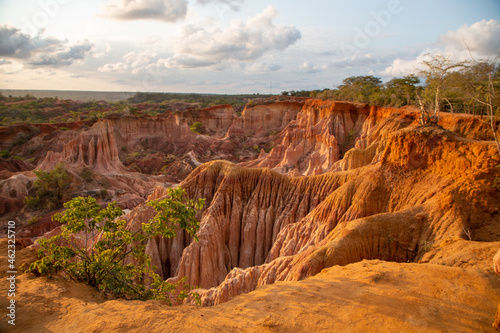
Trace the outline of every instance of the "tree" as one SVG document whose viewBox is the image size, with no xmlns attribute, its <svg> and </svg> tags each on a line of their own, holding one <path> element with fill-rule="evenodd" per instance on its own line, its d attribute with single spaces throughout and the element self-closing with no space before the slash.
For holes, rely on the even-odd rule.
<svg viewBox="0 0 500 333">
<path fill-rule="evenodd" d="M 500 68 L 497 64 L 500 58 L 500 54 L 492 60 L 486 61 L 478 61 L 471 55 L 473 67 L 479 75 L 479 80 L 473 84 L 474 92 L 472 96 L 473 100 L 485 106 L 489 125 L 499 154 L 500 156 L 500 143 L 497 135 L 498 127 L 498 121 L 495 120 L 496 112 L 499 108 L 499 100 L 497 94 L 497 90 L 500 86 Z"/>
<path fill-rule="evenodd" d="M 420 83 L 420 79 L 414 74 L 411 74 L 402 78 L 394 78 L 386 83 L 386 87 L 390 95 L 391 101 L 391 105 L 398 107 L 405 105 L 410 105 L 416 96 L 416 85 Z M 405 100 L 402 100 L 404 96 Z"/>
<path fill-rule="evenodd" d="M 28 207 L 34 209 L 39 209 L 54 210 L 62 207 L 64 202 L 68 199 L 68 194 L 71 178 L 68 172 L 64 168 L 62 163 L 59 163 L 54 169 L 49 172 L 41 171 L 43 170 L 35 170 L 34 172 L 37 177 L 37 179 L 30 190 L 28 192 L 28 197 L 26 197 L 25 202 Z"/>
<path fill-rule="evenodd" d="M 39 259 L 30 265 L 29 271 L 39 274 L 47 274 L 63 271 L 74 280 L 83 282 L 102 291 L 127 299 L 157 299 L 166 300 L 171 304 L 170 293 L 178 288 L 183 281 L 178 284 L 169 284 L 153 271 L 157 268 L 152 266 L 150 256 L 145 254 L 145 243 L 150 239 L 157 236 L 168 238 L 175 237 L 179 228 L 197 240 L 196 232 L 200 228 L 195 216 L 204 204 L 204 199 L 192 200 L 188 199 L 184 190 L 180 188 L 168 189 L 168 197 L 159 201 L 152 201 L 147 204 L 154 207 L 157 212 L 156 216 L 147 223 L 143 223 L 141 228 L 134 232 L 127 228 L 125 221 L 118 219 L 124 212 L 113 202 L 102 210 L 93 197 L 77 197 L 66 203 L 64 212 L 54 215 L 54 219 L 62 223 L 62 233 L 49 239 L 40 239 Z M 188 294 L 184 291 L 180 295 L 181 299 Z"/>
<path fill-rule="evenodd" d="M 370 75 L 368 76 L 355 76 L 349 77 L 343 80 L 341 85 L 338 87 L 339 93 L 339 97 L 345 100 L 349 100 L 357 102 L 368 103 L 370 102 L 370 96 L 374 93 L 379 91 L 382 85 L 382 82 L 380 78 Z"/>
<path fill-rule="evenodd" d="M 446 98 L 444 91 L 446 87 L 448 75 L 452 71 L 465 65 L 465 62 L 456 62 L 449 59 L 451 58 L 440 55 L 436 55 L 426 54 L 431 59 L 422 61 L 422 62 L 426 67 L 426 69 L 419 72 L 426 79 L 425 100 L 423 100 L 417 90 L 417 96 L 421 113 L 420 123 L 423 125 L 426 124 L 436 124 L 438 120 L 438 113 L 441 109 L 441 100 Z"/>
</svg>

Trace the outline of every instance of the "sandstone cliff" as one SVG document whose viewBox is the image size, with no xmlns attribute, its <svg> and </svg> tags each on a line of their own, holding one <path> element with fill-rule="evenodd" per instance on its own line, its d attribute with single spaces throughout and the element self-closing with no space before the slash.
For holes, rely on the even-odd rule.
<svg viewBox="0 0 500 333">
<path fill-rule="evenodd" d="M 319 201 L 316 207 L 306 205 L 310 193 L 299 199 L 300 204 L 310 208 L 305 217 L 293 216 L 295 221 L 284 226 L 279 224 L 279 231 L 267 256 L 264 265 L 246 268 L 242 265 L 237 265 L 216 288 L 202 292 L 205 304 L 219 304 L 242 292 L 247 292 L 260 285 L 282 280 L 298 280 L 319 273 L 323 268 L 376 258 L 398 262 L 417 261 L 430 248 L 447 240 L 470 239 L 477 241 L 495 241 L 500 231 L 498 216 L 500 205 L 500 194 L 492 189 L 493 177 L 499 173 L 495 170 L 498 159 L 494 146 L 490 144 L 470 142 L 440 128 L 424 128 L 397 132 L 390 137 L 380 163 L 343 173 L 325 174 L 322 183 L 330 182 L 337 177 L 345 177 L 343 182 L 333 182 L 339 186 L 325 187 L 330 189 L 326 198 L 322 200 L 320 193 L 315 191 L 314 195 Z M 179 275 L 185 275 L 202 286 L 195 263 L 210 263 L 210 244 L 220 243 L 221 239 L 205 240 L 207 227 L 200 231 L 200 245 L 194 243 L 187 248 L 183 256 L 190 265 L 189 269 L 183 267 L 184 259 L 180 262 Z M 204 213 L 203 222 L 211 225 L 226 218 L 230 211 L 234 215 L 234 209 L 211 207 Z M 259 201 L 248 200 L 243 206 L 243 211 L 263 212 L 255 219 L 263 223 L 266 210 Z M 262 237 L 254 228 L 249 234 L 242 234 L 242 239 L 256 247 Z M 316 177 L 302 179 L 313 189 Z M 224 252 L 217 252 L 216 259 L 222 260 Z M 223 218 L 214 216 L 213 210 L 217 211 Z M 214 250 L 220 249 L 221 245 L 214 245 Z M 183 185 L 189 187 L 189 178 Z M 257 193 L 249 198 L 259 197 Z"/>
<path fill-rule="evenodd" d="M 236 117 L 236 113 L 231 105 L 219 105 L 201 110 L 189 110 L 175 114 L 176 122 L 179 126 L 185 122 L 186 122 L 190 125 L 199 122 L 201 128 L 200 133 L 207 134 L 217 137 L 224 136 Z"/>
<path fill-rule="evenodd" d="M 164 277 L 175 281 L 186 275 L 190 284 L 210 289 L 200 291 L 204 304 L 219 304 L 241 293 L 250 291 L 261 285 L 281 280 L 299 280 L 318 273 L 324 268 L 374 258 L 402 262 L 421 260 L 427 251 L 442 243 L 462 239 L 478 241 L 494 241 L 500 232 L 497 220 L 500 207 L 499 193 L 491 188 L 497 174 L 498 155 L 493 144 L 475 139 L 488 134 L 480 122 L 467 120 L 474 125 L 459 135 L 439 126 L 419 127 L 414 122 L 416 110 L 397 110 L 338 103 L 310 101 L 280 135 L 284 141 L 254 165 L 269 163 L 274 151 L 281 151 L 286 162 L 275 159 L 278 163 L 269 165 L 280 171 L 279 165 L 289 165 L 300 170 L 311 170 L 311 163 L 316 159 L 315 176 L 289 177 L 265 168 L 248 168 L 221 161 L 207 163 L 199 167 L 181 184 L 193 198 L 206 198 L 207 202 L 203 215 L 198 244 L 184 235 L 175 240 L 156 240 L 148 245 L 148 251 Z M 343 160 L 337 161 L 342 147 L 348 142 L 344 133 L 353 133 L 352 149 L 346 151 Z M 132 224 L 146 217 L 141 206 L 129 216 Z M 455 127 L 457 120 L 444 118 L 448 127 Z M 166 194 L 159 188 L 150 200 Z M 329 170 L 345 170 L 340 172 L 325 172 Z"/>
<path fill-rule="evenodd" d="M 126 217 L 130 228 L 138 228 L 154 214 L 143 201 L 159 199 L 167 193 L 164 189 L 185 175 L 190 174 L 181 184 L 192 198 L 206 198 L 206 204 L 200 218 L 199 242 L 193 242 L 184 232 L 169 240 L 157 238 L 148 243 L 146 249 L 163 278 L 175 281 L 186 276 L 190 285 L 199 286 L 204 304 L 218 304 L 263 285 L 281 281 L 300 280 L 317 274 L 328 267 L 353 263 L 368 259 L 380 259 L 398 262 L 439 261 L 447 263 L 455 262 L 450 248 L 466 243 L 498 241 L 499 194 L 492 186 L 500 162 L 487 126 L 480 119 L 465 115 L 442 114 L 440 126 L 419 127 L 417 123 L 418 109 L 395 109 L 328 101 L 310 100 L 306 102 L 285 102 L 247 107 L 238 118 L 229 106 L 201 110 L 191 114 L 184 112 L 154 116 L 109 115 L 88 129 L 62 131 L 55 129 L 36 135 L 28 144 L 37 145 L 47 141 L 47 155 L 37 168 L 48 171 L 61 161 L 77 176 L 86 167 L 96 172 L 96 179 L 83 193 L 102 183 L 108 186 L 111 197 L 118 200 L 123 208 L 134 208 Z M 34 175 L 15 173 L 1 183 L 1 209 L 6 212 L 18 209 Z M 169 175 L 153 176 L 134 172 L 132 165 L 152 172 L 160 168 L 163 162 Z M 188 126 L 198 120 L 205 127 L 205 134 L 194 133 Z M 133 163 L 125 163 L 132 153 L 142 156 Z M 13 202 L 8 200 L 14 188 L 20 188 Z M 56 138 L 65 138 L 57 144 Z"/>
<path fill-rule="evenodd" d="M 279 134 L 274 148 L 267 154 L 263 153 L 256 159 L 242 164 L 253 167 L 269 167 L 281 173 L 287 173 L 293 175 L 314 175 L 326 172 L 347 170 L 369 164 L 378 160 L 383 149 L 383 143 L 387 138 L 389 134 L 402 128 L 418 126 L 419 110 L 409 107 L 402 109 L 385 108 L 360 104 L 315 100 L 311 99 L 307 101 L 295 121 L 291 121 L 283 131 Z M 491 132 L 487 125 L 478 118 L 467 115 L 455 115 L 447 113 L 440 113 L 440 125 L 468 139 L 481 140 L 491 140 Z"/>
</svg>

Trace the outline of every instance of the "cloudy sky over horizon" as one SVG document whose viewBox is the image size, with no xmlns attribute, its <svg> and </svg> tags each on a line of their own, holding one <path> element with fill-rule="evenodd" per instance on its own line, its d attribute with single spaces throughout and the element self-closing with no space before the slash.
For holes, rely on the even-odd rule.
<svg viewBox="0 0 500 333">
<path fill-rule="evenodd" d="M 467 44 L 476 58 L 492 58 L 500 53 L 500 1 L 496 0 L 354 0 L 350 1 L 314 0 L 296 2 L 277 0 L 24 0 L 0 0 L 0 89 L 35 89 L 125 91 L 232 93 L 279 93 L 285 90 L 321 89 L 336 87 L 344 78 L 355 75 L 375 75 L 385 80 L 415 72 L 427 53 L 441 54 L 460 59 L 468 59 Z"/>
</svg>

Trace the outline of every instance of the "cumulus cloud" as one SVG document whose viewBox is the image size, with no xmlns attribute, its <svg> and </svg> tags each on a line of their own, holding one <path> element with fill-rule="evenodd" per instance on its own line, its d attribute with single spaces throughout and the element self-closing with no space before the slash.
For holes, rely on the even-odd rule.
<svg viewBox="0 0 500 333">
<path fill-rule="evenodd" d="M 450 31 L 440 36 L 436 42 L 429 46 L 414 58 L 396 58 L 391 65 L 384 69 L 380 74 L 384 76 L 402 76 L 417 72 L 422 66 L 421 62 L 426 59 L 426 54 L 438 54 L 449 57 L 454 60 L 470 60 L 470 56 L 467 48 L 468 46 L 473 56 L 477 59 L 486 59 L 497 56 L 500 52 L 500 22 L 492 19 L 488 21 L 484 20 L 475 23 L 469 26 L 465 25 L 454 31 Z"/>
<path fill-rule="evenodd" d="M 168 22 L 175 22 L 186 17 L 188 1 L 186 0 L 112 0 L 103 9 L 103 15 L 118 20 L 132 20 L 147 19 L 158 20 Z"/>
<path fill-rule="evenodd" d="M 248 74 L 260 74 L 272 72 L 280 70 L 283 67 L 280 65 L 275 63 L 261 62 L 257 62 L 247 67 L 246 72 Z"/>
<path fill-rule="evenodd" d="M 61 45 L 58 49 L 52 52 L 39 54 L 27 63 L 33 67 L 47 66 L 54 67 L 60 67 L 67 66 L 71 65 L 74 61 L 84 59 L 87 53 L 91 51 L 93 46 L 88 40 L 84 41 L 71 46 L 65 46 Z"/>
<path fill-rule="evenodd" d="M 284 50 L 301 38 L 300 31 L 293 26 L 275 25 L 272 21 L 277 14 L 277 10 L 270 6 L 262 12 L 244 22 L 240 20 L 232 21 L 230 27 L 224 30 L 218 28 L 210 29 L 199 26 L 189 25 L 184 28 L 180 37 L 175 42 L 174 55 L 165 61 L 166 67 L 175 68 L 188 68 L 207 67 L 217 65 L 227 61 L 253 61 L 259 58 L 267 52 Z"/>
<path fill-rule="evenodd" d="M 305 61 L 301 67 L 301 68 L 304 72 L 312 74 L 313 73 L 315 73 L 319 71 L 318 67 L 311 63 L 307 61 L 306 62 Z"/>
<path fill-rule="evenodd" d="M 43 38 L 40 36 L 33 37 L 20 31 L 20 30 L 14 27 L 10 27 L 6 25 L 2 25 L 0 28 L 0 56 L 21 59 L 29 58 L 34 53 L 42 51 L 46 51 L 58 46 L 62 42 L 53 38 Z"/>
<path fill-rule="evenodd" d="M 215 3 L 227 5 L 233 10 L 238 11 L 240 7 L 238 6 L 243 3 L 243 0 L 197 0 L 197 2 L 204 5 L 212 3 Z"/>
<path fill-rule="evenodd" d="M 140 52 L 132 51 L 123 56 L 123 61 L 112 63 L 106 64 L 98 68 L 98 71 L 108 73 L 121 73 L 130 72 L 133 74 L 137 74 L 155 65 L 159 59 L 158 55 L 154 52 L 148 51 L 144 51 Z"/>
<path fill-rule="evenodd" d="M 45 38 L 40 35 L 33 37 L 20 31 L 19 29 L 4 25 L 0 27 L 0 56 L 7 58 L 16 59 L 20 60 L 24 64 L 30 67 L 41 67 L 45 66 L 54 67 L 70 66 L 74 61 L 84 59 L 88 52 L 92 50 L 93 46 L 88 40 L 72 45 L 68 45 L 68 41 L 64 41 L 49 37 Z"/>
<path fill-rule="evenodd" d="M 488 21 L 484 20 L 475 23 L 469 26 L 465 25 L 454 31 L 450 31 L 445 34 L 440 36 L 438 43 L 445 46 L 449 50 L 463 50 L 466 43 L 473 53 L 474 52 L 484 57 L 493 56 L 497 55 L 500 51 L 500 22 L 492 19 Z"/>
</svg>

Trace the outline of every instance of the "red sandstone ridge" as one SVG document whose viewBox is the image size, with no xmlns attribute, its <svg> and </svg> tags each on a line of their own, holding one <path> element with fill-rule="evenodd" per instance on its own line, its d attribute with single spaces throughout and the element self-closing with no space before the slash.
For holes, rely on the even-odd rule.
<svg viewBox="0 0 500 333">
<path fill-rule="evenodd" d="M 212 289 L 199 290 L 205 304 L 219 304 L 239 294 L 253 290 L 258 286 L 282 280 L 299 280 L 318 273 L 324 268 L 375 258 L 400 262 L 421 260 L 429 250 L 439 245 L 466 239 L 487 242 L 497 240 L 500 230 L 497 220 L 500 207 L 500 194 L 492 189 L 493 180 L 499 174 L 495 166 L 500 163 L 495 147 L 491 142 L 473 140 L 487 134 L 487 129 L 481 122 L 465 119 L 470 125 L 466 131 L 456 125 L 460 118 L 444 117 L 448 126 L 461 129 L 463 137 L 439 126 L 419 127 L 414 122 L 416 111 L 379 108 L 341 103 L 310 101 L 291 123 L 281 133 L 281 147 L 292 147 L 293 152 L 284 152 L 283 157 L 294 158 L 296 162 L 289 165 L 301 171 L 310 169 L 311 162 L 304 163 L 311 155 L 320 153 L 318 175 L 306 177 L 291 177 L 263 168 L 248 168 L 221 161 L 207 163 L 199 167 L 181 184 L 193 198 L 206 198 L 207 202 L 203 215 L 198 244 L 183 236 L 174 240 L 156 240 L 148 244 L 147 250 L 162 275 L 174 282 L 186 275 L 190 284 Z M 340 148 L 338 137 L 353 131 L 356 138 L 355 147 L 347 151 L 343 160 L 336 161 Z M 150 213 L 144 204 L 128 216 L 132 225 L 142 222 Z M 151 199 L 160 197 L 165 194 L 159 188 Z M 268 156 L 259 158 L 257 165 L 269 161 Z M 482 258 L 480 264 L 485 266 L 487 258 Z M 344 172 L 326 172 L 338 168 Z"/>
<path fill-rule="evenodd" d="M 500 236 L 498 221 L 500 202 L 499 192 L 492 187 L 500 162 L 487 125 L 477 118 L 465 115 L 441 114 L 440 126 L 420 127 L 417 123 L 418 111 L 412 108 L 394 109 L 339 102 L 311 100 L 304 102 L 282 102 L 245 108 L 239 117 L 229 105 L 193 112 L 166 113 L 156 117 L 113 114 L 98 121 L 90 128 L 43 131 L 28 142 L 27 146 L 46 148 L 48 152 L 38 169 L 49 170 L 62 160 L 76 174 L 85 167 L 94 170 L 99 181 L 107 184 L 111 196 L 126 208 L 135 208 L 125 217 L 134 230 L 154 215 L 144 201 L 158 199 L 166 194 L 165 187 L 189 174 L 181 184 L 192 198 L 206 198 L 206 204 L 200 218 L 199 243 L 181 233 L 174 239 L 153 239 L 145 247 L 162 277 L 176 282 L 185 275 L 191 285 L 202 287 L 199 292 L 205 305 L 219 304 L 261 286 L 279 281 L 296 281 L 315 275 L 330 267 L 375 259 L 397 262 L 432 262 L 455 266 L 464 260 L 484 270 L 490 269 L 486 253 L 492 252 Z M 15 173 L 1 183 L 1 210 L 10 212 L 19 206 L 34 178 L 29 172 Z M 163 165 L 168 175 L 145 175 L 132 170 L 132 165 L 153 172 Z M 203 134 L 192 132 L 189 127 L 197 121 L 203 125 Z M 474 256 L 464 249 L 479 249 L 478 241 L 484 254 Z M 82 193 L 95 191 L 98 182 L 91 182 Z M 15 200 L 7 201 L 9 194 L 15 194 Z M 137 155 L 135 163 L 126 160 Z"/>
<path fill-rule="evenodd" d="M 216 137 L 224 136 L 229 128 L 232 124 L 236 114 L 232 106 L 230 105 L 220 105 L 200 110 L 191 110 L 180 112 L 175 114 L 177 125 L 186 122 L 191 125 L 198 121 L 206 133 Z"/>
<path fill-rule="evenodd" d="M 98 172 L 104 173 L 109 172 L 122 172 L 126 170 L 118 158 L 118 151 L 113 133 L 114 129 L 109 122 L 103 121 L 96 123 L 91 130 L 83 132 L 76 138 L 65 145 L 61 153 L 53 152 L 48 153 L 45 160 L 37 167 L 42 170 L 52 170 L 58 163 L 63 162 L 70 168 L 76 168 L 82 166 L 87 166 Z"/>
<path fill-rule="evenodd" d="M 228 135 L 243 135 L 249 137 L 269 136 L 271 132 L 277 133 L 287 126 L 291 121 L 295 119 L 297 115 L 302 109 L 303 103 L 299 102 L 294 102 L 285 101 L 269 104 L 250 106 L 246 106 L 242 113 L 241 117 L 235 120 L 234 127 Z"/>
<path fill-rule="evenodd" d="M 385 140 L 390 133 L 405 127 L 416 127 L 419 111 L 413 108 L 396 109 L 341 102 L 308 100 L 295 120 L 290 122 L 284 130 L 280 133 L 275 146 L 268 154 L 263 153 L 256 159 L 242 164 L 253 167 L 269 167 L 281 173 L 287 173 L 293 175 L 315 175 L 330 171 L 338 171 L 347 170 L 363 166 L 379 159 L 382 147 L 378 145 Z M 490 130 L 480 119 L 465 115 L 456 115 L 441 113 L 440 125 L 470 139 L 491 140 Z"/>
<path fill-rule="evenodd" d="M 293 189 L 305 188 L 304 195 L 291 195 L 288 200 L 282 197 L 288 191 L 279 180 L 281 176 L 266 175 L 265 171 L 251 171 L 259 174 L 251 192 L 225 187 L 223 180 L 203 217 L 199 243 L 193 243 L 184 251 L 177 273 L 178 277 L 186 275 L 191 282 L 203 286 L 212 283 L 215 288 L 200 292 L 206 304 L 218 304 L 258 286 L 280 280 L 299 280 L 318 273 L 327 267 L 376 258 L 400 262 L 417 261 L 432 247 L 444 242 L 471 238 L 477 241 L 493 241 L 500 233 L 498 222 L 500 194 L 491 190 L 496 170 L 494 166 L 499 162 L 493 145 L 467 142 L 448 132 L 433 128 L 396 133 L 391 137 L 379 163 L 342 173 L 329 173 L 322 176 L 289 179 L 301 184 Z M 393 147 L 402 136 L 409 142 L 416 141 L 423 147 L 417 164 L 411 153 L 395 152 Z M 188 189 L 202 187 L 191 184 L 210 175 L 226 179 L 207 169 L 206 174 L 193 175 L 182 184 Z M 286 223 L 272 214 L 278 205 L 288 208 L 283 211 L 278 210 L 278 216 L 287 216 Z M 224 174 L 245 178 L 246 170 L 238 171 L 232 170 Z M 212 275 L 222 276 L 230 267 L 234 267 L 221 284 Z M 450 152 L 455 155 L 453 161 L 445 164 L 433 163 L 448 157 Z M 231 239 L 237 239 L 241 247 L 231 245 Z M 205 272 L 207 266 L 216 273 L 209 276 Z M 240 237 L 230 236 L 239 231 Z M 464 166 L 468 167 L 466 172 L 461 171 Z M 243 180 L 232 180 L 237 184 Z"/>
</svg>

